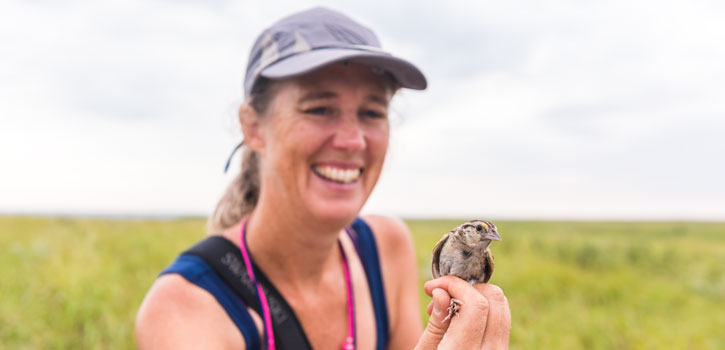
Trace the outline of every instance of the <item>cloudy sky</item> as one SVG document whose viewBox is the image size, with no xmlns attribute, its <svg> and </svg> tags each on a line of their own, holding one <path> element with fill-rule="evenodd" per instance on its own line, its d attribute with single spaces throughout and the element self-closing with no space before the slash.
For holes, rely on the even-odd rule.
<svg viewBox="0 0 725 350">
<path fill-rule="evenodd" d="M 684 0 L 664 1 L 397 1 L 177 1 L 73 1 L 12 0 L 0 2 L 0 213 L 50 213 L 116 215 L 207 215 L 238 168 L 225 175 L 222 170 L 228 154 L 241 137 L 235 122 L 235 110 L 242 99 L 241 83 L 248 52 L 258 32 L 285 14 L 322 4 L 338 10 L 375 29 L 385 48 L 418 64 L 429 78 L 428 91 L 403 91 L 394 103 L 392 145 L 383 175 L 364 211 L 409 217 L 483 217 L 488 218 L 725 220 L 725 7 L 722 2 Z"/>
</svg>

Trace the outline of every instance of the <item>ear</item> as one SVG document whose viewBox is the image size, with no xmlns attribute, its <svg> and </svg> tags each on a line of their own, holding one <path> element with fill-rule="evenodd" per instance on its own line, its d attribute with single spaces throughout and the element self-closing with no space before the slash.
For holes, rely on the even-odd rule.
<svg viewBox="0 0 725 350">
<path fill-rule="evenodd" d="M 245 144 L 260 155 L 264 155 L 264 148 L 265 144 L 264 140 L 264 136 L 261 129 L 261 118 L 255 110 L 247 103 L 246 103 L 239 107 L 238 115 L 241 126 Z"/>
</svg>

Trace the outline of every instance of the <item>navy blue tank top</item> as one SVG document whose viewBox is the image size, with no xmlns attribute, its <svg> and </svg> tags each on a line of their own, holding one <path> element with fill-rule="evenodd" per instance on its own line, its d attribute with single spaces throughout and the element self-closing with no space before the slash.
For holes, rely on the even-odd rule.
<svg viewBox="0 0 725 350">
<path fill-rule="evenodd" d="M 257 329 L 248 311 L 247 306 L 234 291 L 215 271 L 203 258 L 188 253 L 183 253 L 168 267 L 162 271 L 161 275 L 172 273 L 179 274 L 192 283 L 206 290 L 215 297 L 241 332 L 247 348 L 251 350 L 261 349 L 262 342 Z M 389 326 L 386 301 L 379 258 L 375 239 L 371 229 L 361 218 L 357 218 L 351 226 L 352 230 L 348 231 L 362 263 L 367 278 L 373 305 L 376 325 L 377 343 L 376 349 L 385 349 L 389 336 Z M 302 339 L 297 339 L 290 343 L 290 339 L 286 339 L 286 344 L 291 344 L 297 348 L 309 347 L 309 343 L 303 334 Z M 275 290 L 281 303 L 286 303 Z M 257 269 L 255 265 L 255 274 L 257 274 Z M 283 345 L 278 348 L 284 349 Z"/>
</svg>

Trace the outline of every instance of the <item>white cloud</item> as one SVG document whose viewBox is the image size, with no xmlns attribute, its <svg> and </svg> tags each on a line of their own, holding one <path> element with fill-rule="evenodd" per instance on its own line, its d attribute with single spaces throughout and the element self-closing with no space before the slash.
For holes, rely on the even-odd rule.
<svg viewBox="0 0 725 350">
<path fill-rule="evenodd" d="M 717 159 L 725 150 L 720 131 L 725 130 L 725 66 L 725 10 L 719 2 L 679 1 L 666 3 L 617 1 L 596 3 L 564 1 L 365 3 L 328 1 L 322 4 L 346 12 L 375 29 L 386 48 L 422 66 L 431 85 L 427 92 L 404 92 L 395 103 L 404 121 L 395 127 L 388 165 L 366 210 L 401 215 L 596 218 L 660 218 L 725 219 L 725 167 Z M 197 2 L 193 1 L 29 2 L 17 0 L 0 4 L 0 142 L 0 212 L 147 213 L 208 213 L 231 176 L 220 174 L 226 156 L 239 137 L 234 121 L 235 107 L 241 100 L 241 82 L 249 47 L 259 31 L 284 14 L 316 5 L 297 1 L 243 4 L 233 1 Z"/>
</svg>

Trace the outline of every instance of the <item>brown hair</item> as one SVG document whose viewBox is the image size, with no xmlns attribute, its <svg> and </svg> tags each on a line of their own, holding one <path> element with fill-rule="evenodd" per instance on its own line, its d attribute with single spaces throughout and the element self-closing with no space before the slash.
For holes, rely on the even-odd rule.
<svg viewBox="0 0 725 350">
<path fill-rule="evenodd" d="M 241 173 L 230 183 L 207 223 L 207 232 L 212 233 L 219 233 L 235 225 L 255 208 L 259 197 L 260 187 L 259 155 L 250 148 L 242 145 Z M 260 77 L 253 87 L 247 102 L 252 109 L 260 116 L 267 112 L 275 90 L 271 80 Z"/>
</svg>

